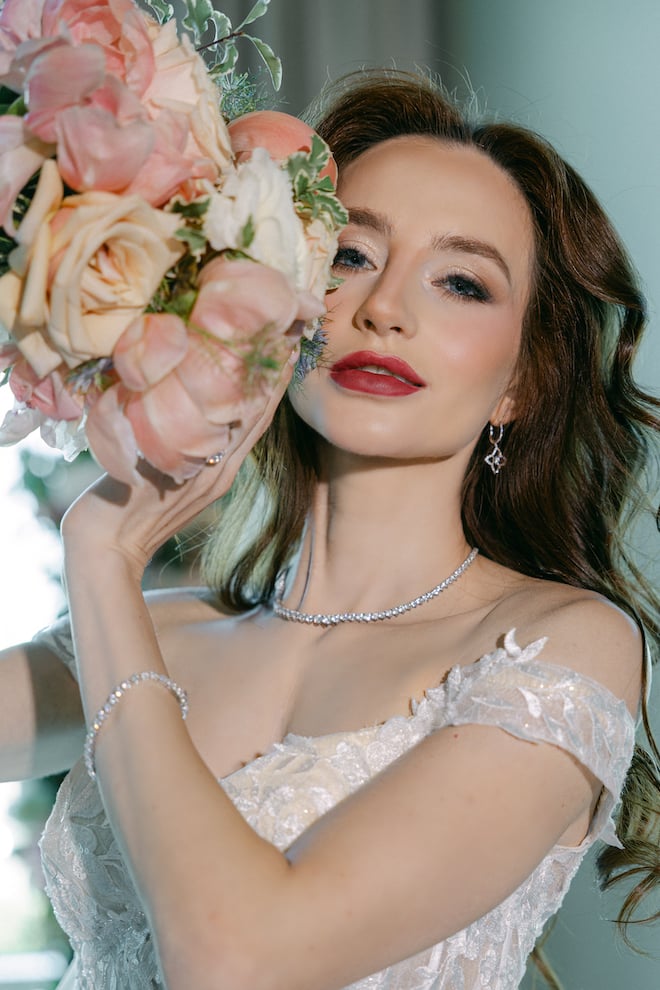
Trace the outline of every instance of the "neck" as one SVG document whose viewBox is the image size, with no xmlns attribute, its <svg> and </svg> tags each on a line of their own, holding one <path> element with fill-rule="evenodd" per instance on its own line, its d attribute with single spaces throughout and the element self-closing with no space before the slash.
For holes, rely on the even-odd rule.
<svg viewBox="0 0 660 990">
<path fill-rule="evenodd" d="M 296 578 L 287 599 L 289 605 L 316 612 L 381 610 L 407 600 L 431 588 L 453 572 L 470 551 L 461 526 L 460 495 L 464 466 L 451 462 L 426 461 L 408 462 L 350 458 L 332 450 L 325 459 L 323 477 L 317 488 Z"/>
</svg>

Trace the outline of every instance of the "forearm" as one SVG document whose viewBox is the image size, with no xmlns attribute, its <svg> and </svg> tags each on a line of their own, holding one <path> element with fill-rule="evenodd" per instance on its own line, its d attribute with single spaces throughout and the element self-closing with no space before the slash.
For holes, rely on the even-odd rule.
<svg viewBox="0 0 660 990">
<path fill-rule="evenodd" d="M 204 960 L 214 958 L 214 986 L 225 986 L 217 968 L 221 960 L 231 974 L 248 952 L 250 933 L 262 932 L 269 905 L 289 872 L 287 860 L 248 826 L 221 789 L 194 746 L 175 699 L 159 685 L 142 684 L 124 695 L 98 734 L 96 757 L 99 784 L 106 810 L 148 916 L 168 986 L 190 986 L 192 959 L 204 972 Z M 168 674 L 142 594 L 138 569 L 115 551 L 103 553 L 103 583 L 90 579 L 88 554 L 74 551 L 67 552 L 67 576 L 82 691 L 88 721 L 105 701 L 113 687 L 137 671 L 148 670 Z"/>
</svg>

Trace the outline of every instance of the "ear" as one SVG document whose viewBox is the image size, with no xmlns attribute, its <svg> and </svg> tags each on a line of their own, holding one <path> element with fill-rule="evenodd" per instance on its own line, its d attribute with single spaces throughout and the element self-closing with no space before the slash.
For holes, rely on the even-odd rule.
<svg viewBox="0 0 660 990">
<path fill-rule="evenodd" d="M 516 417 L 516 403 L 513 391 L 509 391 L 502 396 L 492 411 L 489 420 L 492 424 L 499 425 L 507 425 L 513 421 Z"/>
</svg>

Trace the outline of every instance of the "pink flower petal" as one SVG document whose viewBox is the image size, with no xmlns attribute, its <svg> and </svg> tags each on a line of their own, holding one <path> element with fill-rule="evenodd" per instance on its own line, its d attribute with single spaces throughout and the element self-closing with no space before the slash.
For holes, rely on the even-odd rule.
<svg viewBox="0 0 660 990">
<path fill-rule="evenodd" d="M 75 421 L 79 420 L 83 412 L 82 403 L 77 401 L 66 388 L 63 377 L 57 370 L 41 379 L 24 358 L 20 358 L 12 369 L 9 381 L 10 388 L 18 401 L 38 410 L 48 417 L 58 420 Z"/>
<path fill-rule="evenodd" d="M 56 128 L 58 137 L 58 162 L 62 178 L 72 188 L 78 191 L 91 191 L 122 192 L 128 187 L 149 157 L 154 145 L 155 136 L 151 125 L 145 121 L 138 121 L 121 126 L 113 116 L 100 107 L 71 107 L 59 115 Z"/>
<path fill-rule="evenodd" d="M 126 407 L 126 415 L 132 426 L 138 446 L 144 457 L 159 470 L 180 482 L 196 475 L 204 465 L 204 457 L 225 447 L 229 441 L 229 431 L 226 425 L 214 426 L 201 414 L 174 375 L 170 375 L 147 392 L 130 398 Z"/>
<path fill-rule="evenodd" d="M 17 361 L 21 358 L 21 353 L 17 347 L 13 344 L 5 344 L 0 347 L 0 370 L 4 370 L 12 366 Z"/>
<path fill-rule="evenodd" d="M 131 424 L 124 414 L 125 390 L 120 386 L 116 385 L 103 392 L 89 410 L 85 428 L 90 449 L 102 468 L 118 480 L 131 485 L 139 478 L 135 469 L 137 462 L 137 448 Z"/>
<path fill-rule="evenodd" d="M 184 358 L 188 350 L 188 335 L 185 324 L 180 318 L 172 314 L 147 314 L 133 321 L 119 339 L 113 352 L 115 370 L 126 386 L 132 391 L 141 392 L 160 381 L 174 369 Z"/>
<path fill-rule="evenodd" d="M 27 134 L 22 119 L 14 116 L 1 116 L 0 121 L 0 225 L 11 234 L 15 233 L 12 218 L 13 205 L 19 192 L 50 155 L 53 149 Z"/>
<path fill-rule="evenodd" d="M 26 87 L 29 111 L 25 119 L 26 127 L 44 142 L 51 143 L 56 140 L 56 116 L 68 107 L 80 104 L 103 83 L 105 72 L 105 62 L 102 50 L 96 45 L 84 45 L 76 47 L 63 43 L 48 50 L 34 61 L 27 76 Z"/>
<path fill-rule="evenodd" d="M 190 325 L 202 329 L 222 339 L 238 341 L 248 339 L 268 327 L 274 336 L 287 330 L 297 316 L 298 304 L 295 291 L 284 274 L 272 268 L 249 260 L 231 259 L 222 256 L 213 260 L 203 268 L 199 282 L 200 291 L 190 318 Z"/>
</svg>

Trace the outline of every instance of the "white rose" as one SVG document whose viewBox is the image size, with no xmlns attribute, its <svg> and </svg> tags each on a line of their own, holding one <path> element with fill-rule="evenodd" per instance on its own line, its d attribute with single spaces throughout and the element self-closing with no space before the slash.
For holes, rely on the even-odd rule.
<svg viewBox="0 0 660 990">
<path fill-rule="evenodd" d="M 242 251 L 254 260 L 279 270 L 289 277 L 297 289 L 304 290 L 308 265 L 308 249 L 303 225 L 293 206 L 291 186 L 287 175 L 278 164 L 272 161 L 265 149 L 256 148 L 251 159 L 241 164 L 227 176 L 221 192 L 212 196 L 205 220 L 205 232 L 212 247 L 217 250 L 233 249 Z M 249 230 L 251 239 L 245 239 Z"/>
</svg>

